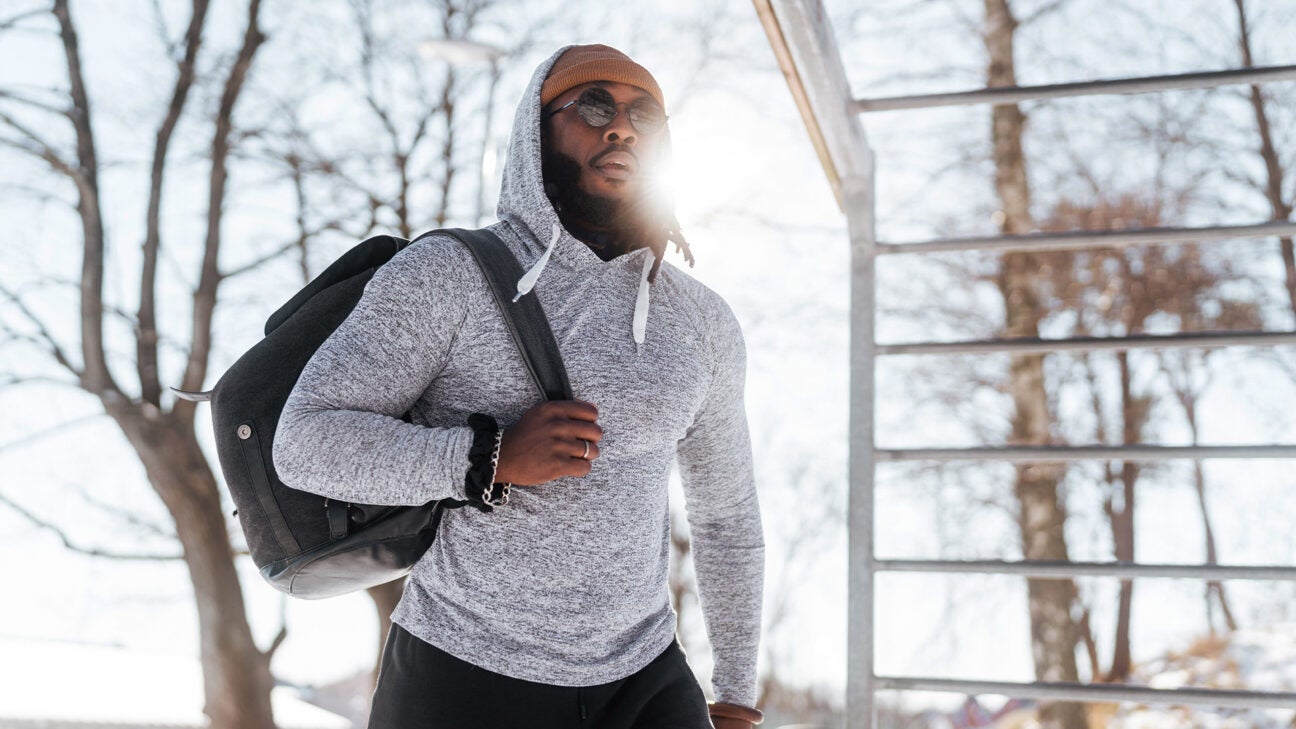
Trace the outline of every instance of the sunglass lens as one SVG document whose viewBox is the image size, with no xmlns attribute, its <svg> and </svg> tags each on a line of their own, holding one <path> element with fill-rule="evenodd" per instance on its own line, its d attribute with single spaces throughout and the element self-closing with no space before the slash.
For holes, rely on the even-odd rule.
<svg viewBox="0 0 1296 729">
<path fill-rule="evenodd" d="M 617 111 L 613 98 L 605 89 L 591 88 L 584 92 L 579 98 L 576 105 L 578 112 L 584 121 L 594 127 L 602 127 L 610 123 L 615 116 Z"/>
<path fill-rule="evenodd" d="M 576 109 L 584 121 L 592 127 L 601 128 L 610 123 L 617 115 L 617 105 L 611 94 L 604 89 L 594 87 L 583 92 L 576 102 Z M 653 133 L 660 130 L 665 125 L 666 117 L 663 109 L 654 101 L 645 99 L 634 103 L 627 108 L 627 113 L 634 128 L 642 133 Z"/>
<path fill-rule="evenodd" d="M 658 105 L 650 101 L 642 101 L 631 106 L 627 109 L 632 125 L 643 133 L 650 133 L 658 131 L 664 124 L 666 119 L 664 112 Z"/>
</svg>

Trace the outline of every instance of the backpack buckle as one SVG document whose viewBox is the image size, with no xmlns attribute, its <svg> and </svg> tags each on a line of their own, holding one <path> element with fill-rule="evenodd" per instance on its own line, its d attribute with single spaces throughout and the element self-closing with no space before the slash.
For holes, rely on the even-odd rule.
<svg viewBox="0 0 1296 729">
<path fill-rule="evenodd" d="M 335 541 L 345 538 L 348 533 L 348 510 L 349 504 L 332 500 L 326 498 L 325 503 L 326 514 L 329 528 L 330 538 Z"/>
</svg>

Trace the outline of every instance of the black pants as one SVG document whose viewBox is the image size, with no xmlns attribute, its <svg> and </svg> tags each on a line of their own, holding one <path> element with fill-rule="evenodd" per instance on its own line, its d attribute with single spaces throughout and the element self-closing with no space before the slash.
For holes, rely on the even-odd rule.
<svg viewBox="0 0 1296 729">
<path fill-rule="evenodd" d="M 373 695 L 369 729 L 711 729 L 705 697 L 677 641 L 639 672 L 618 681 L 586 687 L 557 686 L 508 677 L 467 663 L 421 640 L 393 623 L 381 656 L 379 678 Z"/>
</svg>

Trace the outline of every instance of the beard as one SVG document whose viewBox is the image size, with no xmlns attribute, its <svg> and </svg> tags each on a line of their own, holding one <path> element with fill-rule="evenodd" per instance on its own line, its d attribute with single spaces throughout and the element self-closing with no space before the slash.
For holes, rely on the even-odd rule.
<svg viewBox="0 0 1296 729">
<path fill-rule="evenodd" d="M 553 152 L 545 156 L 542 172 L 546 191 L 559 213 L 573 218 L 586 226 L 607 229 L 614 228 L 622 215 L 623 202 L 619 200 L 589 193 L 581 187 L 584 170 L 576 159 L 559 152 Z"/>
</svg>

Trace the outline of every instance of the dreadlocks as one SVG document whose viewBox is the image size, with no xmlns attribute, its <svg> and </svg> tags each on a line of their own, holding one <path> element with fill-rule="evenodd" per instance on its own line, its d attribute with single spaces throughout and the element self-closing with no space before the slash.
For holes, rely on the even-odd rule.
<svg viewBox="0 0 1296 729">
<path fill-rule="evenodd" d="M 648 274 L 648 280 L 653 283 L 664 257 L 667 245 L 673 242 L 676 246 L 676 250 L 684 256 L 690 267 L 694 266 L 695 260 L 688 243 L 682 233 L 677 219 L 672 212 L 665 228 L 664 236 L 647 244 L 653 250 L 655 260 Z"/>
</svg>

